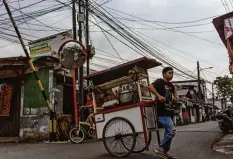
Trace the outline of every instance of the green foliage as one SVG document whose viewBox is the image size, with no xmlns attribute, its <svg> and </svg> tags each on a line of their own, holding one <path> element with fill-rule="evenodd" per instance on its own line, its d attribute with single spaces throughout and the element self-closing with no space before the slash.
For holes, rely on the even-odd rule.
<svg viewBox="0 0 234 159">
<path fill-rule="evenodd" d="M 215 88 L 216 86 L 217 94 L 221 97 L 229 100 L 230 99 L 233 97 L 233 82 L 232 78 L 227 77 L 229 76 L 226 76 L 222 77 L 216 77 L 216 80 L 214 82 Z"/>
</svg>

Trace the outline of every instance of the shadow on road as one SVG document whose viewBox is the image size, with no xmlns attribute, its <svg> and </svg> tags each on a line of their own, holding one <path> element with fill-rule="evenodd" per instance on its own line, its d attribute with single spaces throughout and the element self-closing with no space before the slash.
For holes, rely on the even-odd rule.
<svg viewBox="0 0 234 159">
<path fill-rule="evenodd" d="M 131 159 L 143 159 L 141 158 L 150 159 L 159 159 L 159 157 L 156 157 L 158 156 L 151 154 L 147 154 L 142 153 L 138 154 L 132 154 L 128 156 L 129 159 L 133 158 Z M 116 158 L 108 154 L 104 154 L 102 155 L 96 156 L 95 158 L 109 159 L 113 158 L 114 159 Z"/>
</svg>

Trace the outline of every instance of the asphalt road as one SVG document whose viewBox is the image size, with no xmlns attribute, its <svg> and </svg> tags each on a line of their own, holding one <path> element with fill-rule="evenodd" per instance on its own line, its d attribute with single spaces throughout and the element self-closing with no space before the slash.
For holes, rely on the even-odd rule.
<svg viewBox="0 0 234 159">
<path fill-rule="evenodd" d="M 22 144 L 0 144 L 0 159 L 109 159 L 113 158 L 106 151 L 102 143 L 103 142 L 90 142 L 77 145 L 69 143 L 52 143 Z M 217 152 L 212 149 L 212 144 L 218 140 L 222 135 L 217 126 L 216 122 L 206 122 L 208 123 L 197 124 L 179 127 L 177 128 L 178 132 L 172 144 L 171 153 L 181 159 L 231 159 L 233 155 L 227 155 Z M 156 159 L 158 158 L 153 152 L 154 145 L 152 144 L 151 148 L 149 152 L 145 152 L 141 154 L 132 154 L 127 158 L 138 159 Z M 153 143 L 156 143 L 155 132 L 153 138 Z"/>
</svg>

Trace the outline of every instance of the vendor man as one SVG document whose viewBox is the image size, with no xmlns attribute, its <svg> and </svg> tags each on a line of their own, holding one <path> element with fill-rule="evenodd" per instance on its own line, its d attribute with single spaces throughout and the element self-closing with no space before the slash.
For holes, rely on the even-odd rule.
<svg viewBox="0 0 234 159">
<path fill-rule="evenodd" d="M 155 95 L 157 99 L 157 109 L 159 120 L 159 121 L 162 125 L 164 127 L 165 131 L 164 137 L 158 149 L 154 150 L 155 153 L 162 158 L 169 159 L 174 159 L 177 157 L 174 157 L 167 152 L 171 149 L 170 148 L 172 140 L 176 133 L 176 131 L 172 118 L 174 116 L 173 101 L 177 101 L 175 97 L 176 97 L 176 92 L 175 88 L 171 82 L 170 81 L 172 80 L 173 76 L 173 68 L 169 67 L 165 67 L 162 72 L 163 78 L 158 79 L 149 86 L 149 91 L 150 89 L 151 93 Z"/>
</svg>

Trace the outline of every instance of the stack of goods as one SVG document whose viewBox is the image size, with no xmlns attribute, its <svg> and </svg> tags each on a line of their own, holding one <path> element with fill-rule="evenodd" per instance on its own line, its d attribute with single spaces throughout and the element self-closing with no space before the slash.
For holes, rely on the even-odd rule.
<svg viewBox="0 0 234 159">
<path fill-rule="evenodd" d="M 13 91 L 13 86 L 5 84 L 1 84 L 0 87 L 0 116 L 8 116 L 10 112 L 11 103 Z"/>
</svg>

